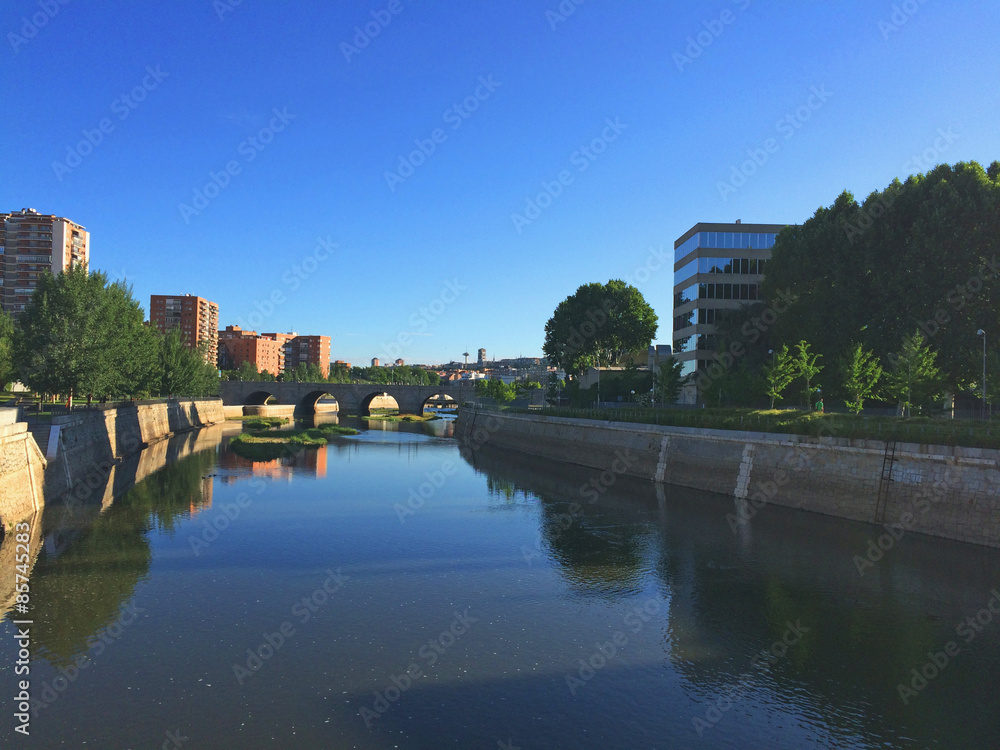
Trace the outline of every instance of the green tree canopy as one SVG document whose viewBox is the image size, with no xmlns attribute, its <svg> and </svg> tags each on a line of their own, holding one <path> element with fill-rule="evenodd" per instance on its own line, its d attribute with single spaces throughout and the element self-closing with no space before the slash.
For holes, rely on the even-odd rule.
<svg viewBox="0 0 1000 750">
<path fill-rule="evenodd" d="M 146 392 L 155 385 L 156 365 L 155 335 L 143 323 L 143 312 L 132 296 L 130 287 L 120 282 L 109 284 L 106 275 L 101 272 L 89 273 L 86 267 L 75 266 L 55 277 L 46 273 L 40 277 L 31 301 L 19 319 L 14 338 L 14 361 L 21 380 L 34 390 L 45 393 L 95 396 L 136 395 Z"/>
<path fill-rule="evenodd" d="M 16 377 L 14 367 L 13 355 L 14 335 L 14 325 L 11 317 L 0 309 L 0 389 L 2 389 Z"/>
<path fill-rule="evenodd" d="M 846 191 L 829 207 L 820 208 L 804 225 L 786 228 L 777 238 L 762 289 L 764 299 L 776 299 L 780 290 L 798 296 L 794 314 L 780 316 L 774 328 L 777 343 L 807 339 L 825 356 L 840 358 L 858 343 L 884 361 L 917 326 L 938 352 L 938 363 L 947 388 L 958 392 L 979 379 L 971 354 L 982 347 L 975 331 L 983 327 L 992 341 L 1000 340 L 1000 320 L 995 313 L 1000 301 L 1000 166 L 995 162 L 987 171 L 974 162 L 940 166 L 872 193 L 860 204 Z"/>
<path fill-rule="evenodd" d="M 611 280 L 607 284 L 591 283 L 579 287 L 574 294 L 562 301 L 546 324 L 543 351 L 551 364 L 564 370 L 569 376 L 578 375 L 591 365 L 610 366 L 619 365 L 626 357 L 649 346 L 657 331 L 657 316 L 638 290 L 620 280 Z"/>
<path fill-rule="evenodd" d="M 899 401 L 902 412 L 908 417 L 913 405 L 924 406 L 941 397 L 944 391 L 943 376 L 940 368 L 936 365 L 937 353 L 925 344 L 924 336 L 918 330 L 911 335 L 904 337 L 898 352 L 891 352 L 888 357 L 890 368 L 886 375 L 886 392 Z"/>
<path fill-rule="evenodd" d="M 213 395 L 218 392 L 218 375 L 216 367 L 205 359 L 205 347 L 191 348 L 187 346 L 180 330 L 175 328 L 160 338 L 159 354 L 160 394 L 166 396 L 200 396 Z"/>
<path fill-rule="evenodd" d="M 872 352 L 864 350 L 862 344 L 856 344 L 842 362 L 843 386 L 848 395 L 845 404 L 855 415 L 863 410 L 865 401 L 874 397 L 879 381 L 883 374 L 883 369 L 878 358 Z"/>
<path fill-rule="evenodd" d="M 774 408 L 775 401 L 783 399 L 783 392 L 797 376 L 797 369 L 786 344 L 774 354 L 772 363 L 764 366 L 763 371 L 767 386 L 766 394 L 770 399 L 770 409 Z"/>
</svg>

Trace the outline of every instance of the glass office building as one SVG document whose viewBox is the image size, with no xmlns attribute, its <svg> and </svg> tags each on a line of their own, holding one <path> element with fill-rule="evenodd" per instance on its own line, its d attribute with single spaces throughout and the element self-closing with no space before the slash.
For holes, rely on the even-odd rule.
<svg viewBox="0 0 1000 750">
<path fill-rule="evenodd" d="M 745 224 L 739 222 L 731 224 L 698 223 L 675 241 L 673 348 L 674 357 L 683 364 L 683 372 L 688 375 L 705 368 L 716 358 L 716 317 L 720 311 L 759 301 L 759 288 L 777 235 L 786 225 L 760 224 Z M 697 393 L 688 388 L 681 401 L 695 402 Z"/>
</svg>

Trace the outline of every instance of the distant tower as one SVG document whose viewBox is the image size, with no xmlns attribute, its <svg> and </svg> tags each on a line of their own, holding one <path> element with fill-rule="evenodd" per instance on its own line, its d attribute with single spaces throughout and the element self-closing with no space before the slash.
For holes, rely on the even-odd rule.
<svg viewBox="0 0 1000 750">
<path fill-rule="evenodd" d="M 467 367 L 468 363 L 468 358 L 470 355 L 470 353 L 466 351 L 466 352 L 463 353 L 463 355 L 465 359 L 465 364 Z"/>
<path fill-rule="evenodd" d="M 485 348 L 480 348 L 478 351 L 478 366 L 483 367 L 486 363 L 486 352 Z"/>
<path fill-rule="evenodd" d="M 378 358 L 372 358 L 371 362 L 371 366 L 373 367 L 377 367 L 381 364 Z"/>
</svg>

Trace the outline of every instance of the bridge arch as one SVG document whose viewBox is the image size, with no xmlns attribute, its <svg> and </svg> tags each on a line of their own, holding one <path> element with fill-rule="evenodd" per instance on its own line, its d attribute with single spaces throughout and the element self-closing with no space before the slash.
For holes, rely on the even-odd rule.
<svg viewBox="0 0 1000 750">
<path fill-rule="evenodd" d="M 308 392 L 298 400 L 296 407 L 296 411 L 313 414 L 317 412 L 317 406 L 323 397 L 328 397 L 334 400 L 338 412 L 343 409 L 344 401 L 327 389 L 317 389 Z M 334 410 L 331 404 L 331 408 L 321 410 L 330 411 Z"/>
<path fill-rule="evenodd" d="M 443 408 L 456 408 L 460 405 L 460 401 L 450 394 L 444 393 L 434 393 L 423 399 L 420 408 L 420 414 L 430 406 L 440 406 Z"/>
<path fill-rule="evenodd" d="M 395 408 L 402 413 L 402 405 L 399 399 L 390 391 L 384 389 L 380 389 L 369 393 L 361 397 L 359 401 L 358 416 L 371 416 L 371 408 L 376 408 L 380 404 L 385 408 L 392 408 L 390 401 L 395 404 Z"/>
<path fill-rule="evenodd" d="M 265 405 L 269 403 L 274 404 L 278 402 L 278 400 L 274 394 L 265 390 L 259 390 L 252 393 L 244 399 L 245 404 L 258 406 Z"/>
</svg>

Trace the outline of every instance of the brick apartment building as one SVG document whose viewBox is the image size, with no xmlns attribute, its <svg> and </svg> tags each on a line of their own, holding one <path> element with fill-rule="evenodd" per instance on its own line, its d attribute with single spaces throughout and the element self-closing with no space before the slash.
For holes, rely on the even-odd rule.
<svg viewBox="0 0 1000 750">
<path fill-rule="evenodd" d="M 296 335 L 285 343 L 285 371 L 291 371 L 301 364 L 314 364 L 319 367 L 324 377 L 329 377 L 330 353 L 330 337 L 317 335 Z"/>
<path fill-rule="evenodd" d="M 40 275 L 47 271 L 56 276 L 73 266 L 89 263 L 89 233 L 80 225 L 67 219 L 51 215 L 43 215 L 29 207 L 16 213 L 0 213 L 0 307 L 16 319 L 31 300 Z"/>
<path fill-rule="evenodd" d="M 150 299 L 150 321 L 164 334 L 176 328 L 181 330 L 186 345 L 190 348 L 196 348 L 206 341 L 206 361 L 216 365 L 218 358 L 218 331 L 219 309 L 217 304 L 201 297 L 186 295 L 152 295 Z"/>
<path fill-rule="evenodd" d="M 258 372 L 268 372 L 275 376 L 281 374 L 284 360 L 283 346 L 273 338 L 259 335 L 254 331 L 246 331 L 237 326 L 227 326 L 225 330 L 218 331 L 219 346 L 218 367 L 223 370 L 236 370 L 245 362 L 252 362 L 257 368 Z"/>
</svg>

